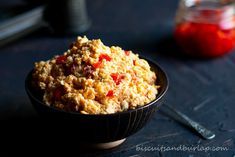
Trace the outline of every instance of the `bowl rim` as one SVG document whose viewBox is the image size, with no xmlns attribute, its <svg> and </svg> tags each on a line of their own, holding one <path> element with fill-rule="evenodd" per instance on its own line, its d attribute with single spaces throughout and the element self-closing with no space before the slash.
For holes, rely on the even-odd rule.
<svg viewBox="0 0 235 157">
<path fill-rule="evenodd" d="M 163 90 L 162 92 L 157 94 L 156 98 L 152 101 L 142 106 L 140 106 L 134 109 L 130 109 L 125 111 L 117 112 L 109 114 L 83 114 L 79 112 L 67 111 L 50 106 L 47 105 L 43 102 L 34 96 L 32 92 L 30 91 L 29 86 L 30 86 L 29 83 L 31 76 L 33 72 L 33 69 L 28 73 L 26 78 L 25 81 L 25 89 L 27 93 L 31 97 L 40 104 L 45 106 L 52 110 L 56 110 L 55 111 L 67 114 L 79 115 L 86 116 L 102 116 L 100 117 L 115 116 L 125 114 L 132 112 L 137 112 L 135 111 L 141 110 L 155 104 L 158 101 L 165 95 L 168 89 L 169 85 L 169 81 L 168 77 L 166 73 L 161 66 L 150 59 L 148 59 L 144 57 L 140 56 L 141 59 L 145 59 L 149 64 L 150 62 L 150 69 L 152 64 L 153 65 L 162 73 L 165 80 L 166 84 L 162 90 Z"/>
</svg>

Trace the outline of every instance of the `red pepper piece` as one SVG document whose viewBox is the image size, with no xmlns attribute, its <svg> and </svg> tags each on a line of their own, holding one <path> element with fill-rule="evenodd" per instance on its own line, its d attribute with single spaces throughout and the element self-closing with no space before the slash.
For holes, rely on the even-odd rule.
<svg viewBox="0 0 235 157">
<path fill-rule="evenodd" d="M 222 10 L 218 9 L 208 9 L 210 10 L 206 9 L 205 10 L 201 10 L 200 12 L 200 16 L 208 18 L 217 17 L 215 16 L 220 17 L 223 12 Z"/>
<path fill-rule="evenodd" d="M 99 57 L 99 61 L 102 61 L 104 59 L 107 61 L 111 61 L 113 59 L 111 57 L 106 54 L 101 54 Z"/>
<path fill-rule="evenodd" d="M 105 95 L 108 97 L 113 97 L 114 95 L 114 91 L 113 90 L 109 90 L 107 94 Z"/>
<path fill-rule="evenodd" d="M 136 60 L 133 60 L 133 64 L 135 67 L 136 63 Z"/>
<path fill-rule="evenodd" d="M 102 61 L 98 61 L 98 62 L 93 64 L 93 67 L 96 69 L 101 67 L 102 63 Z"/>
<path fill-rule="evenodd" d="M 191 41 L 191 37 L 194 32 L 193 27 L 191 27 L 191 23 L 189 22 L 185 23 L 183 23 L 178 25 L 175 30 L 175 36 L 176 40 L 181 47 L 186 51 L 184 52 L 188 52 L 190 51 L 190 47 L 193 47 L 192 42 L 189 41 Z"/>
<path fill-rule="evenodd" d="M 118 75 L 120 74 L 116 73 L 112 73 L 111 76 L 114 82 L 116 83 L 118 79 Z"/>
<path fill-rule="evenodd" d="M 111 76 L 113 80 L 116 84 L 117 85 L 119 85 L 121 82 L 125 77 L 126 76 L 116 73 L 112 73 Z"/>
<path fill-rule="evenodd" d="M 194 56 L 205 57 L 215 57 L 220 56 L 226 53 L 227 53 L 233 49 L 235 41 L 235 33 L 234 29 L 224 30 L 218 25 L 217 24 L 195 23 L 190 22 L 186 22 L 182 24 L 181 24 L 176 27 L 175 34 L 176 39 L 178 43 L 186 53 L 187 53 Z"/>
<path fill-rule="evenodd" d="M 130 51 L 124 51 L 126 56 L 129 56 L 130 55 Z"/>
<path fill-rule="evenodd" d="M 119 79 L 121 80 L 125 78 L 125 75 L 120 75 Z"/>
<path fill-rule="evenodd" d="M 60 57 L 59 55 L 56 59 L 56 64 L 61 64 L 65 63 L 65 62 L 67 58 L 67 56 L 61 55 Z"/>
<path fill-rule="evenodd" d="M 61 99 L 62 95 L 63 96 L 65 92 L 63 87 L 61 86 L 57 88 L 56 88 L 53 93 L 53 97 L 55 101 L 56 99 L 56 101 Z"/>
<path fill-rule="evenodd" d="M 102 64 L 102 60 L 105 59 L 106 61 L 110 61 L 113 59 L 111 57 L 106 54 L 101 54 L 99 57 L 99 61 L 98 62 L 93 64 L 93 66 L 95 69 L 100 68 Z"/>
</svg>

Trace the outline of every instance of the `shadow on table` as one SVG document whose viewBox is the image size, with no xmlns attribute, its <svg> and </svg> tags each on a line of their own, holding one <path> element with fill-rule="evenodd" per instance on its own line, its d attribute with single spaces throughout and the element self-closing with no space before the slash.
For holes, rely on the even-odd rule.
<svg viewBox="0 0 235 157">
<path fill-rule="evenodd" d="M 211 60 L 210 58 L 202 57 L 200 57 L 196 55 L 191 55 L 184 53 L 182 49 L 178 46 L 173 36 L 165 36 L 167 37 L 163 38 L 156 43 L 157 50 L 156 51 L 163 56 L 169 58 L 174 58 L 178 60 L 185 61 L 206 61 Z"/>
<path fill-rule="evenodd" d="M 190 57 L 182 53 L 182 51 L 178 46 L 176 42 L 173 37 L 174 36 L 166 36 L 166 37 L 160 40 L 156 43 L 157 51 L 160 54 L 164 56 L 169 57 L 177 58 L 182 60 L 187 59 L 191 58 Z"/>
<path fill-rule="evenodd" d="M 197 59 L 197 58 L 186 55 L 182 50 L 177 44 L 173 36 L 171 35 L 167 35 L 160 38 L 152 38 L 136 39 L 135 40 L 130 42 L 129 45 L 133 51 L 142 54 L 140 53 L 144 53 L 141 55 L 146 55 L 145 53 L 146 51 L 148 56 L 149 54 L 151 58 L 154 55 L 160 55 L 166 58 L 173 58 L 175 59 L 184 61 L 185 60 L 193 60 Z"/>
<path fill-rule="evenodd" d="M 100 155 L 113 151 L 113 149 L 103 150 L 98 150 L 83 146 L 83 143 L 75 136 L 80 133 L 76 131 L 77 129 L 72 130 L 65 127 L 54 127 L 59 125 L 58 121 L 54 123 L 51 121 L 47 122 L 39 117 L 35 116 L 36 117 L 31 117 L 17 118 L 17 117 L 5 120 L 1 120 L 0 138 L 1 150 L 0 154 L 4 154 L 9 155 L 17 153 L 19 155 L 27 155 L 33 153 L 39 155 L 50 155 L 50 154 L 54 156 L 58 155 L 71 156 L 80 156 L 95 155 L 93 154 Z M 76 126 L 76 124 L 73 125 Z"/>
</svg>

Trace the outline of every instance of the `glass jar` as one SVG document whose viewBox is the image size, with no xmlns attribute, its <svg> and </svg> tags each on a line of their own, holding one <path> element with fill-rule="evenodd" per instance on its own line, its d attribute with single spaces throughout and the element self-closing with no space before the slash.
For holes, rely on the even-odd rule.
<svg viewBox="0 0 235 157">
<path fill-rule="evenodd" d="M 235 45 L 235 4 L 234 0 L 181 0 L 177 11 L 176 18 L 176 23 L 174 35 L 177 43 L 182 49 L 186 53 L 193 56 L 204 57 L 208 58 L 221 56 L 222 55 L 231 52 Z"/>
</svg>

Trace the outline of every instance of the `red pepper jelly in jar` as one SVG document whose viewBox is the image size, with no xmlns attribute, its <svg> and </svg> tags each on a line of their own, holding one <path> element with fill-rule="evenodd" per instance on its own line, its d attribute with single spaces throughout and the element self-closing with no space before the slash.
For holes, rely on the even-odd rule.
<svg viewBox="0 0 235 157">
<path fill-rule="evenodd" d="M 225 54 L 231 52 L 235 45 L 235 4 L 234 0 L 181 0 L 176 16 L 176 25 L 174 34 L 176 41 L 185 53 L 194 56 L 208 58 L 217 57 Z"/>
</svg>

